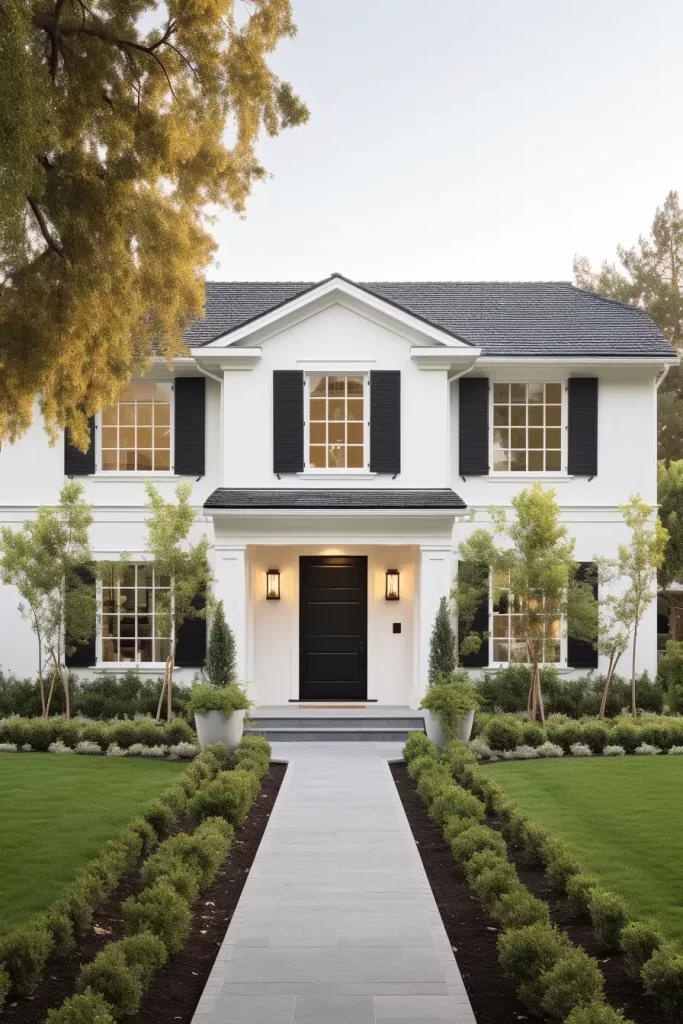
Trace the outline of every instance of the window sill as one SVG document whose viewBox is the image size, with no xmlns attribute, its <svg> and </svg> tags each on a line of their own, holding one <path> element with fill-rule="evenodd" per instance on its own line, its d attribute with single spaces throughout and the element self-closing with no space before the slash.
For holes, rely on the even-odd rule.
<svg viewBox="0 0 683 1024">
<path fill-rule="evenodd" d="M 524 472 L 510 472 L 508 473 L 490 473 L 485 477 L 488 481 L 496 483 L 525 480 L 526 481 L 537 481 L 551 483 L 558 483 L 569 482 L 574 478 L 573 475 L 564 474 Z"/>
<path fill-rule="evenodd" d="M 103 674 L 110 673 L 119 673 L 131 670 L 141 672 L 150 672 L 157 674 L 164 671 L 166 666 L 166 662 L 153 663 L 146 663 L 124 662 L 120 663 L 110 662 L 98 664 L 90 667 L 92 671 Z"/>
<path fill-rule="evenodd" d="M 179 480 L 180 476 L 171 471 L 100 471 L 90 475 L 90 479 L 99 482 L 126 481 L 132 481 L 143 482 L 147 479 L 163 479 L 173 481 Z"/>
<path fill-rule="evenodd" d="M 355 480 L 370 479 L 375 477 L 379 474 L 370 471 L 352 470 L 308 470 L 296 474 L 303 479 L 316 479 L 321 480 L 325 479 L 330 480 Z"/>
<path fill-rule="evenodd" d="M 551 663 L 547 665 L 540 665 L 539 667 L 541 670 L 546 667 L 555 669 L 559 675 L 565 675 L 575 671 L 583 671 L 563 664 Z M 481 667 L 483 671 L 490 673 L 495 673 L 505 671 L 513 665 L 521 664 L 516 662 L 514 663 L 496 663 Z"/>
</svg>

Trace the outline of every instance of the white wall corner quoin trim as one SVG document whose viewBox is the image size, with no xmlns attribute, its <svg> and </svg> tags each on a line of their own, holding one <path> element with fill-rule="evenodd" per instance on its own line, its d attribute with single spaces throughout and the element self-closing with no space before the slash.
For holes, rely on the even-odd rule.
<svg viewBox="0 0 683 1024">
<path fill-rule="evenodd" d="M 299 698 L 299 558 L 303 555 L 338 554 L 363 555 L 368 564 L 367 697 L 385 704 L 418 704 L 426 685 L 429 638 L 438 602 L 451 588 L 459 544 L 486 519 L 491 503 L 510 508 L 513 496 L 536 479 L 557 489 L 562 516 L 576 542 L 576 557 L 583 561 L 614 553 L 625 533 L 618 507 L 638 490 L 653 505 L 656 501 L 656 383 L 670 357 L 486 357 L 478 348 L 337 276 L 174 362 L 173 373 L 155 362 L 148 379 L 172 380 L 174 376 L 204 376 L 206 395 L 205 474 L 190 479 L 196 519 L 191 536 L 209 535 L 215 589 L 236 637 L 240 677 L 247 680 L 253 700 L 279 705 Z M 598 474 L 592 478 L 567 475 L 564 439 L 561 472 L 544 474 L 462 476 L 459 464 L 459 377 L 470 375 L 494 382 L 563 382 L 573 375 L 599 378 Z M 401 467 L 398 476 L 362 471 L 305 470 L 279 477 L 273 471 L 273 373 L 290 369 L 309 374 L 370 374 L 374 371 L 400 371 Z M 364 510 L 312 509 L 204 509 L 205 500 L 217 489 L 321 489 L 325 488 L 455 490 L 468 506 L 466 511 L 436 509 Z M 38 416 L 25 438 L 0 450 L 0 522 L 16 527 L 42 504 L 54 504 L 64 481 L 63 442 L 50 449 Z M 145 559 L 145 474 L 96 472 L 92 477 L 79 477 L 94 508 L 91 544 L 98 559 L 128 551 L 136 561 Z M 0 669 L 25 676 L 36 672 L 35 639 L 17 611 L 18 595 L 10 587 L 0 587 Z M 638 648 L 638 671 L 656 669 L 656 604 L 648 609 Z M 385 573 L 390 568 L 400 571 L 401 597 L 397 603 L 384 600 Z M 265 600 L 265 573 L 270 567 L 281 570 L 281 600 Z M 165 497 L 172 497 L 179 476 L 164 473 L 151 476 Z M 195 670 L 182 669 L 178 678 L 189 683 Z"/>
</svg>

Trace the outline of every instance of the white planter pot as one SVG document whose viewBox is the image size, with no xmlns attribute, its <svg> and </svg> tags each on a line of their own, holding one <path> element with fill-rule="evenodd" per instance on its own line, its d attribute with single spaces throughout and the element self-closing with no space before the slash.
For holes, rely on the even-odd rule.
<svg viewBox="0 0 683 1024">
<path fill-rule="evenodd" d="M 195 714 L 195 722 L 199 741 L 202 749 L 213 743 L 222 742 L 230 749 L 237 747 L 241 739 L 243 731 L 245 710 L 234 711 L 227 717 L 220 711 L 213 710 L 209 712 Z"/>
<path fill-rule="evenodd" d="M 474 716 L 475 712 L 472 710 L 465 715 L 459 726 L 459 739 L 467 744 L 470 739 L 473 726 Z"/>
<path fill-rule="evenodd" d="M 428 738 L 440 748 L 444 748 L 448 744 L 448 739 L 441 726 L 437 717 L 429 710 L 423 709 L 425 721 L 425 727 Z M 460 724 L 458 730 L 458 738 L 465 743 L 469 742 L 472 730 L 474 717 L 474 710 L 468 712 Z"/>
<path fill-rule="evenodd" d="M 425 728 L 428 738 L 440 748 L 444 748 L 447 743 L 446 737 L 437 717 L 429 709 L 423 709 L 423 713 L 425 721 Z"/>
</svg>

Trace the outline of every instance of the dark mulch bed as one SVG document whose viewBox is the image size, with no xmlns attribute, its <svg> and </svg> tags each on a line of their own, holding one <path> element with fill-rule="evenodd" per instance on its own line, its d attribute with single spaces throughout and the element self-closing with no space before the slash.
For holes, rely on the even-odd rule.
<svg viewBox="0 0 683 1024">
<path fill-rule="evenodd" d="M 462 871 L 453 859 L 452 853 L 443 839 L 440 828 L 429 819 L 427 811 L 403 765 L 391 765 L 391 771 L 414 837 L 448 937 L 453 949 L 478 1024 L 502 1024 L 523 1020 L 536 1020 L 518 999 L 511 984 L 503 977 L 498 966 L 496 943 L 498 931 L 469 886 Z"/>
<path fill-rule="evenodd" d="M 495 1024 L 517 1020 L 538 1020 L 517 999 L 511 985 L 502 975 L 498 967 L 496 944 L 497 930 L 468 885 L 443 838 L 439 827 L 432 822 L 404 765 L 393 765 L 392 773 L 415 839 L 448 936 L 456 952 L 456 957 L 478 1024 Z M 566 932 L 574 942 L 596 958 L 604 975 L 606 1000 L 612 1007 L 622 1009 L 628 1019 L 638 1024 L 662 1024 L 665 1018 L 660 1007 L 644 993 L 641 985 L 626 974 L 621 955 L 604 953 L 596 940 L 587 914 L 576 914 L 566 899 L 541 868 L 529 866 L 522 851 L 508 848 L 521 879 L 534 895 L 548 902 L 552 921 Z M 489 819 L 488 824 L 497 828 L 496 819 Z"/>
<path fill-rule="evenodd" d="M 192 929 L 186 949 L 173 956 L 156 976 L 143 1001 L 139 1015 L 125 1019 L 132 1024 L 168 1024 L 173 1021 L 190 1022 L 233 914 L 266 826 L 287 767 L 274 763 L 263 781 L 262 787 L 246 822 L 237 832 L 231 851 L 211 888 L 203 893 L 194 908 Z M 138 870 L 124 878 L 108 902 L 96 915 L 93 931 L 84 937 L 72 955 L 52 961 L 35 996 L 6 1005 L 2 1011 L 2 1024 L 43 1024 L 48 1009 L 60 1006 L 63 1000 L 74 993 L 75 982 L 82 963 L 88 963 L 108 942 L 123 937 L 123 923 L 120 908 L 126 898 L 141 891 Z M 193 827 L 188 819 L 177 822 L 175 833 Z"/>
<path fill-rule="evenodd" d="M 626 973 L 622 955 L 606 952 L 595 938 L 588 913 L 577 913 L 563 894 L 540 867 L 529 867 L 523 851 L 508 846 L 510 858 L 515 864 L 520 878 L 533 894 L 548 904 L 552 922 L 565 931 L 576 945 L 580 946 L 597 959 L 605 980 L 605 998 L 612 1007 L 622 1009 L 628 1019 L 640 1024 L 660 1024 L 666 1019 L 661 1007 L 645 993 L 641 984 Z M 488 821 L 492 827 L 498 826 L 494 818 Z"/>
</svg>

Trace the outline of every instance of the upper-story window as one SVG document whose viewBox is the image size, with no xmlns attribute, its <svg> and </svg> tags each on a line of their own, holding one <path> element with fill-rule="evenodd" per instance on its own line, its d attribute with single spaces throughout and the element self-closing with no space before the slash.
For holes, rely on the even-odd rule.
<svg viewBox="0 0 683 1024">
<path fill-rule="evenodd" d="M 101 421 L 101 468 L 105 471 L 138 471 L 142 472 L 167 471 L 171 469 L 171 410 L 172 388 L 171 383 L 143 382 L 133 382 L 125 390 L 116 404 L 103 410 Z"/>
<path fill-rule="evenodd" d="M 101 629 L 102 643 L 101 662 L 106 663 L 163 663 L 169 654 L 170 646 L 168 632 L 164 633 L 168 623 L 166 615 L 168 611 L 170 588 L 169 578 L 158 574 L 150 563 L 127 565 L 121 579 L 103 580 L 101 595 Z"/>
<path fill-rule="evenodd" d="M 345 375 L 321 375 L 313 374 L 308 377 L 308 467 L 314 469 L 363 469 L 365 465 L 365 379 L 363 374 Z"/>
<path fill-rule="evenodd" d="M 494 472 L 561 472 L 562 454 L 562 387 L 560 383 L 536 383 L 493 383 L 493 439 L 492 464 Z"/>
</svg>

